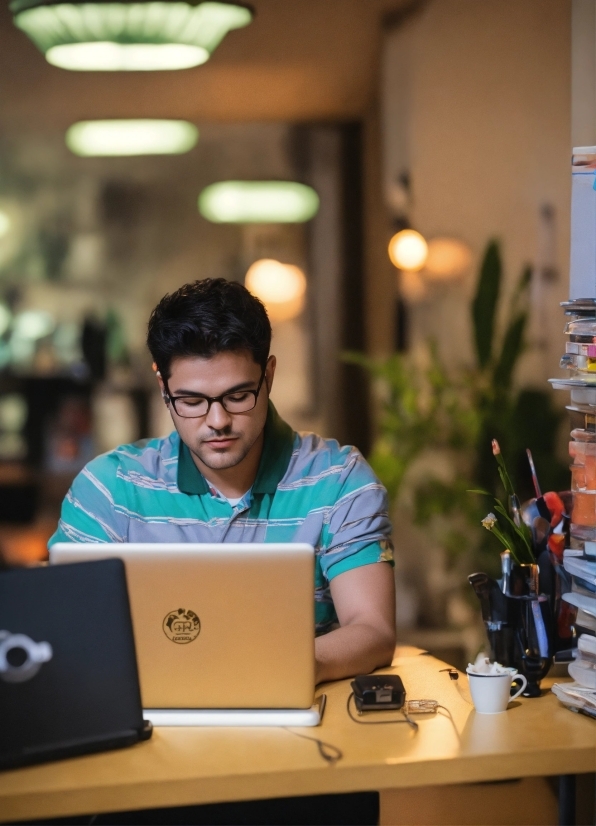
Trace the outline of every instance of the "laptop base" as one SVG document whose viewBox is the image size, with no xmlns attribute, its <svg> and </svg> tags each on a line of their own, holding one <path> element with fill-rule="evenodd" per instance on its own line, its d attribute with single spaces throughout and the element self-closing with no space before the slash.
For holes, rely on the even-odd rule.
<svg viewBox="0 0 596 826">
<path fill-rule="evenodd" d="M 325 704 L 325 695 L 318 697 L 314 705 L 308 709 L 144 709 L 144 717 L 152 722 L 154 727 L 172 726 L 177 727 L 287 727 L 293 726 L 302 727 L 311 727 L 318 726 L 322 720 Z"/>
</svg>

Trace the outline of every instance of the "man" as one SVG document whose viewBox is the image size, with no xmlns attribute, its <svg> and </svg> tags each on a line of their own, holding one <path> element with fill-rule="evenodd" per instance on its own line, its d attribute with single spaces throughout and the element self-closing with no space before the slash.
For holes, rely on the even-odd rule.
<svg viewBox="0 0 596 826">
<path fill-rule="evenodd" d="M 240 284 L 222 279 L 208 279 L 186 285 L 161 300 L 150 317 L 147 342 L 155 364 L 160 389 L 176 429 L 170 436 L 122 446 L 91 461 L 76 478 L 64 502 L 58 529 L 49 544 L 61 541 L 90 542 L 307 542 L 315 546 L 316 680 L 320 682 L 368 672 L 391 662 L 395 639 L 392 551 L 385 491 L 357 450 L 311 434 L 298 435 L 280 418 L 269 400 L 277 361 L 270 353 L 271 328 L 264 306 Z"/>
</svg>

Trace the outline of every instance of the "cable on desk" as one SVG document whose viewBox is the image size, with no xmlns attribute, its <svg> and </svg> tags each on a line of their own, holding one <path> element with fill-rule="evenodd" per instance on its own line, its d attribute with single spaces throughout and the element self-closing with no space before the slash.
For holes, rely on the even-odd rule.
<svg viewBox="0 0 596 826">
<path fill-rule="evenodd" d="M 465 696 L 458 682 L 459 673 L 455 668 L 448 668 L 440 669 L 439 673 L 443 672 L 447 672 L 449 676 L 450 680 L 455 681 L 456 683 L 455 687 L 458 693 L 462 700 L 468 704 L 473 706 L 473 704 L 469 698 Z"/>
<path fill-rule="evenodd" d="M 342 759 L 344 755 L 341 749 L 334 745 L 324 741 L 318 738 L 309 736 L 295 731 L 287 727 L 282 727 L 287 731 L 292 734 L 303 739 L 309 740 L 315 743 L 322 758 L 331 765 L 335 765 L 338 761 Z"/>
<path fill-rule="evenodd" d="M 417 723 L 409 717 L 405 711 L 401 711 L 404 719 L 384 720 L 360 720 L 353 715 L 350 704 L 354 696 L 354 692 L 351 692 L 347 701 L 347 712 L 350 718 L 356 723 L 364 725 L 380 725 L 393 724 L 406 723 L 416 731 L 417 731 L 419 727 Z"/>
<path fill-rule="evenodd" d="M 437 714 L 439 708 L 447 712 L 446 715 L 440 715 L 443 716 L 447 716 L 450 721 L 452 725 L 458 740 L 461 742 L 461 737 L 458 730 L 452 715 L 451 711 L 445 706 L 439 704 L 437 707 Z"/>
</svg>

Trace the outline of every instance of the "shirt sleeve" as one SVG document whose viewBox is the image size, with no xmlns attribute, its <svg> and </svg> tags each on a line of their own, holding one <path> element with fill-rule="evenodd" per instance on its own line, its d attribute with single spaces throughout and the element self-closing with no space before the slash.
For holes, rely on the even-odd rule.
<svg viewBox="0 0 596 826">
<path fill-rule="evenodd" d="M 358 452 L 356 461 L 352 463 L 342 483 L 338 498 L 327 518 L 322 534 L 322 553 L 320 559 L 322 571 L 328 581 L 348 570 L 366 565 L 384 561 L 393 565 L 393 547 L 391 539 L 391 525 L 388 513 L 387 492 Z"/>
<path fill-rule="evenodd" d="M 118 508 L 110 491 L 116 478 L 118 459 L 114 454 L 106 454 L 90 462 L 76 477 L 63 502 L 58 528 L 49 541 L 48 547 L 60 542 L 97 543 L 127 541 L 128 521 L 124 508 Z"/>
</svg>

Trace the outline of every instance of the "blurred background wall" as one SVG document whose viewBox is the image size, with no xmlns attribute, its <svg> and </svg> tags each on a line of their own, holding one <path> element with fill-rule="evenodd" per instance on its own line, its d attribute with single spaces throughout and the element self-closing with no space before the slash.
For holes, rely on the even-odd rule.
<svg viewBox="0 0 596 826">
<path fill-rule="evenodd" d="M 412 348 L 434 330 L 447 360 L 471 359 L 471 334 L 467 306 L 471 292 L 471 276 L 489 237 L 502 241 L 507 292 L 511 292 L 524 264 L 553 270 L 541 296 L 542 324 L 550 330 L 541 352 L 529 353 L 518 378 L 542 383 L 557 370 L 562 337 L 558 302 L 568 297 L 566 276 L 569 252 L 569 185 L 568 163 L 570 142 L 571 3 L 558 0 L 505 0 L 501 3 L 442 0 L 428 5 L 385 35 L 382 61 L 383 184 L 387 200 L 403 172 L 411 179 L 409 215 L 413 226 L 427 237 L 450 236 L 464 240 L 473 250 L 473 265 L 459 284 L 446 291 L 440 284 L 430 285 L 413 305 L 410 325 Z"/>
<path fill-rule="evenodd" d="M 378 302 L 370 317 L 370 350 L 377 353 L 403 350 L 422 372 L 428 365 L 428 340 L 435 339 L 442 363 L 448 368 L 475 368 L 471 306 L 482 256 L 490 239 L 498 241 L 503 268 L 496 337 L 502 335 L 523 268 L 532 269 L 526 343 L 515 372 L 516 387 L 548 393 L 547 378 L 558 374 L 564 324 L 558 303 L 568 297 L 567 274 L 569 250 L 569 161 L 571 105 L 571 2 L 531 0 L 527 2 L 475 3 L 464 0 L 444 0 L 416 5 L 385 18 L 379 86 L 382 158 L 381 190 L 389 228 L 413 227 L 427 239 L 453 238 L 465 244 L 470 255 L 456 277 L 443 277 L 426 269 L 400 274 L 396 307 L 382 303 L 396 283 L 396 272 L 390 267 L 376 269 Z M 416 497 L 430 479 L 456 484 L 458 456 L 435 443 L 432 450 L 422 451 L 407 472 L 394 510 L 395 538 L 398 552 L 398 623 L 409 640 L 414 626 L 433 627 L 432 631 L 420 630 L 416 639 L 421 646 L 465 647 L 470 654 L 482 644 L 472 609 L 459 585 L 470 566 L 489 564 L 465 554 L 465 532 L 455 506 L 435 499 L 436 517 L 421 519 Z M 449 537 L 461 530 L 460 538 L 449 552 Z M 561 430 L 554 439 L 564 454 Z M 560 409 L 562 399 L 551 402 Z"/>
</svg>

